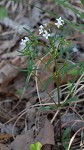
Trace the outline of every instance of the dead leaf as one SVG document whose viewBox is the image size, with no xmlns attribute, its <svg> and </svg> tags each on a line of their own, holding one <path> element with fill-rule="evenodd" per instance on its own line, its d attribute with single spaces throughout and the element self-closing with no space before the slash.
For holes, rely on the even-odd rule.
<svg viewBox="0 0 84 150">
<path fill-rule="evenodd" d="M 18 51 L 14 51 L 14 52 L 5 53 L 2 55 L 2 59 L 12 58 L 10 59 L 15 58 L 18 56 L 18 53 L 19 55 Z M 14 45 L 15 45 L 15 44 L 14 43 Z"/>
<path fill-rule="evenodd" d="M 0 134 L 0 143 L 5 143 L 9 140 L 10 140 L 11 137 L 12 139 L 12 135 L 8 134 Z"/>
<path fill-rule="evenodd" d="M 67 18 L 74 23 L 78 22 L 77 21 L 76 14 L 71 10 L 67 8 L 62 5 L 61 6 L 61 7 L 63 10 L 66 17 Z"/>
<path fill-rule="evenodd" d="M 65 124 L 63 126 L 67 128 L 69 127 L 75 132 L 81 128 L 84 127 L 84 121 L 79 118 L 75 113 L 68 113 L 64 115 L 63 115 L 61 119 L 62 120 L 62 124 Z"/>
<path fill-rule="evenodd" d="M 1 67 L 0 74 L 0 87 L 1 89 L 6 87 L 10 81 L 16 77 L 19 71 L 16 69 L 18 68 L 16 68 L 11 64 L 7 63 L 5 66 L 4 65 L 2 69 Z"/>
<path fill-rule="evenodd" d="M 81 53 L 78 59 L 79 62 L 84 62 L 84 52 L 82 53 Z"/>
<path fill-rule="evenodd" d="M 36 138 L 35 137 L 34 143 L 39 141 L 42 145 L 42 146 L 47 144 L 50 145 L 54 145 L 55 144 L 54 139 L 54 132 L 53 125 L 47 120 L 49 119 L 45 119 L 44 125 L 42 129 L 40 131 Z"/>
<path fill-rule="evenodd" d="M 47 144 L 43 146 L 42 149 L 43 150 L 51 150 L 51 145 L 49 144 Z"/>
<path fill-rule="evenodd" d="M 0 54 L 2 54 L 4 50 L 9 49 L 11 49 L 14 45 L 15 47 L 16 41 L 17 43 L 17 39 L 13 39 L 11 40 L 7 40 L 2 42 L 2 44 L 0 44 Z M 5 54 L 4 53 L 4 55 L 5 55 Z"/>
<path fill-rule="evenodd" d="M 25 24 L 21 25 L 17 22 L 13 20 L 8 17 L 7 17 L 2 20 L 0 20 L 0 23 L 5 26 L 8 27 L 9 27 L 17 31 L 18 34 L 24 34 L 25 32 L 24 27 L 27 28 L 31 29 L 30 28 L 29 26 Z"/>
<path fill-rule="evenodd" d="M 37 23 L 38 23 L 40 19 L 41 11 L 39 8 L 33 7 L 30 18 L 31 20 L 31 24 L 33 28 Z M 38 7 L 42 7 L 40 5 L 40 3 L 39 3 L 34 4 Z"/>
<path fill-rule="evenodd" d="M 3 59 L 0 63 L 0 69 L 5 65 L 5 61 Z"/>
<path fill-rule="evenodd" d="M 13 150 L 30 150 L 30 147 L 29 149 L 31 142 L 32 144 L 34 139 L 33 130 L 31 130 L 27 131 L 25 134 L 21 135 L 18 135 L 15 140 L 10 144 L 12 145 L 10 145 Z"/>
<path fill-rule="evenodd" d="M 8 147 L 3 144 L 0 143 L 0 150 L 10 150 Z"/>
</svg>

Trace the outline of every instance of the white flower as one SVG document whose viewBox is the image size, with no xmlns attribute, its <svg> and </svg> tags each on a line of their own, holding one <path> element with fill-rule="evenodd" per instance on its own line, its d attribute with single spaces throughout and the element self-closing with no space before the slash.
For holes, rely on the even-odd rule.
<svg viewBox="0 0 84 150">
<path fill-rule="evenodd" d="M 76 47 L 75 47 L 73 47 L 72 50 L 74 53 L 79 51 L 78 50 Z"/>
<path fill-rule="evenodd" d="M 43 25 L 40 25 L 39 28 L 39 34 L 42 34 L 44 29 Z"/>
<path fill-rule="evenodd" d="M 47 23 L 42 24 L 46 27 L 47 27 Z"/>
<path fill-rule="evenodd" d="M 57 24 L 56 22 L 55 24 L 58 28 L 64 24 L 64 19 L 63 21 L 61 17 L 57 18 L 59 19 L 55 19 L 57 20 Z"/>
<path fill-rule="evenodd" d="M 24 45 L 25 47 L 26 43 L 27 41 L 28 43 L 29 39 L 28 37 L 23 38 L 25 39 L 21 39 L 21 45 Z"/>
<path fill-rule="evenodd" d="M 50 32 L 49 34 L 47 30 L 45 30 L 45 27 L 47 27 L 47 23 L 44 24 L 39 26 L 39 34 L 42 34 L 44 38 L 45 37 L 47 40 L 50 35 Z"/>
<path fill-rule="evenodd" d="M 47 40 L 50 35 L 45 29 L 43 35 Z"/>
</svg>

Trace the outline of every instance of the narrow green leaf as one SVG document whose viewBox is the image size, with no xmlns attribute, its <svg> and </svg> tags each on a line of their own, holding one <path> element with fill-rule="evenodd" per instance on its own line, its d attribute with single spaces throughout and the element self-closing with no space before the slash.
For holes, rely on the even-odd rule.
<svg viewBox="0 0 84 150">
<path fill-rule="evenodd" d="M 36 39 L 38 38 L 34 35 L 32 31 L 30 31 L 30 29 L 23 27 L 27 32 L 31 35 L 32 39 Z"/>
<path fill-rule="evenodd" d="M 76 64 L 67 64 L 66 68 L 64 68 L 64 73 L 76 67 L 78 65 Z"/>
<path fill-rule="evenodd" d="M 77 100 L 77 96 L 73 96 L 75 97 L 70 98 L 67 100 L 62 104 L 61 105 L 63 106 L 73 101 Z"/>
<path fill-rule="evenodd" d="M 84 6 L 84 0 L 81 0 L 81 2 Z"/>
<path fill-rule="evenodd" d="M 52 76 L 48 78 L 43 86 L 42 90 L 46 90 L 47 87 L 54 77 Z"/>
<path fill-rule="evenodd" d="M 68 133 L 72 130 L 70 128 L 65 128 L 67 129 L 63 132 L 62 139 L 62 143 L 66 138 L 67 140 L 67 137 Z"/>
<path fill-rule="evenodd" d="M 56 17 L 58 16 L 58 15 L 52 12 L 47 10 L 45 10 L 40 7 L 37 6 L 32 4 L 28 4 L 29 6 L 32 6 L 37 8 L 43 11 L 43 12 L 45 12 L 51 15 L 51 16 Z M 78 31 L 80 31 L 80 32 L 84 32 L 84 29 L 80 28 L 78 26 L 73 23 L 70 22 L 71 22 L 65 19 L 64 19 L 65 22 L 73 28 L 77 29 Z M 81 14 L 81 13 L 77 13 L 78 14 L 81 16 L 81 18 L 84 18 L 84 15 Z M 65 3 L 63 2 L 61 0 L 62 4 Z M 54 0 L 55 2 L 58 2 L 58 1 Z M 59 3 L 61 5 L 61 3 Z M 73 9 L 74 10 L 74 8 Z M 82 24 L 81 24 L 83 26 Z M 76 12 L 75 13 L 76 13 Z"/>
<path fill-rule="evenodd" d="M 68 149 L 69 144 L 68 143 L 64 143 L 63 145 L 65 149 L 65 150 L 69 150 Z"/>
<path fill-rule="evenodd" d="M 73 8 L 66 3 L 62 2 L 64 1 L 57 0 L 53 0 L 56 2 L 60 5 L 62 5 L 67 8 L 71 10 L 75 13 L 79 15 L 80 15 L 80 17 L 84 19 L 84 15 L 77 10 L 78 9 Z M 84 1 L 84 0 L 81 0 L 83 1 Z"/>
<path fill-rule="evenodd" d="M 47 63 L 46 63 L 44 68 L 43 69 L 44 72 L 46 69 L 52 61 L 52 59 L 51 57 Z"/>
</svg>

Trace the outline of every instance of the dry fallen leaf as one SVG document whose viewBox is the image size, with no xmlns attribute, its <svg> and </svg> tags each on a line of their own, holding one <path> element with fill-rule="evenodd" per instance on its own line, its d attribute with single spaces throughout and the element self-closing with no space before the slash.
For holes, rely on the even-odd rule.
<svg viewBox="0 0 84 150">
<path fill-rule="evenodd" d="M 13 64 L 7 63 L 6 65 L 1 68 L 0 73 L 0 89 L 5 88 L 11 80 L 15 78 L 17 75 L 19 71 L 16 69 L 17 68 L 12 65 Z"/>
<path fill-rule="evenodd" d="M 35 7 L 33 7 L 31 13 L 30 19 L 31 21 L 31 25 L 34 26 L 39 22 L 41 14 L 41 10 Z M 36 3 L 35 5 L 40 8 L 40 6 L 41 8 L 40 3 Z"/>
<path fill-rule="evenodd" d="M 14 45 L 15 47 L 15 45 L 17 41 L 16 39 L 11 39 L 13 40 L 9 40 L 3 41 L 1 45 L 0 46 L 0 54 L 4 53 L 2 52 L 5 51 L 7 49 L 11 49 Z"/>
<path fill-rule="evenodd" d="M 68 113 L 64 115 L 63 115 L 61 119 L 62 121 L 63 126 L 67 128 L 69 128 L 69 127 L 75 132 L 84 126 L 84 121 L 79 118 L 75 113 Z"/>
<path fill-rule="evenodd" d="M 0 150 L 10 150 L 8 147 L 3 144 L 0 143 Z"/>
<path fill-rule="evenodd" d="M 10 140 L 11 137 L 12 139 L 12 135 L 8 134 L 0 134 L 0 143 L 5 143 L 9 140 Z"/>
<path fill-rule="evenodd" d="M 26 131 L 26 133 L 22 135 L 18 135 L 15 140 L 10 144 L 12 145 L 10 145 L 13 150 L 29 150 L 30 148 L 29 149 L 31 142 L 32 144 L 34 139 L 33 130 L 28 130 L 30 131 Z"/>
<path fill-rule="evenodd" d="M 53 125 L 49 122 L 47 118 L 44 120 L 43 119 L 44 124 L 43 128 L 42 128 L 37 136 L 34 141 L 34 143 L 39 141 L 42 145 L 43 146 L 47 144 L 50 145 L 54 145 L 55 144 L 54 139 L 54 132 Z"/>
</svg>

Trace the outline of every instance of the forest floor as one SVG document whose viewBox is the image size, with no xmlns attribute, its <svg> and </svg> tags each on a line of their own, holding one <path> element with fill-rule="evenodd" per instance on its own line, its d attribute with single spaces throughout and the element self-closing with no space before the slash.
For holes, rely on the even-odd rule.
<svg viewBox="0 0 84 150">
<path fill-rule="evenodd" d="M 55 105 L 46 92 L 42 90 L 42 87 L 36 77 L 32 76 L 31 77 L 28 84 L 28 87 L 25 91 L 25 86 L 27 75 L 27 73 L 21 70 L 27 69 L 27 56 L 21 57 L 18 51 L 23 51 L 21 50 L 25 47 L 21 45 L 21 41 L 24 37 L 28 36 L 28 32 L 22 27 L 28 28 L 31 32 L 32 30 L 35 35 L 38 35 L 38 30 L 40 25 L 51 22 L 55 22 L 57 16 L 52 15 L 47 12 L 51 12 L 73 23 L 78 24 L 84 24 L 84 19 L 79 16 L 71 10 L 67 8 L 62 5 L 59 5 L 55 2 L 51 0 L 25 0 L 21 2 L 17 2 L 10 0 L 0 0 L 0 8 L 6 8 L 7 12 L 6 18 L 3 11 L 0 20 L 0 150 L 30 150 L 30 144 L 38 141 L 41 142 L 43 150 L 60 150 L 59 131 L 59 119 Z M 72 137 L 73 137 L 71 146 L 71 150 L 84 150 L 84 73 L 79 75 L 74 85 L 73 96 L 77 96 L 77 100 L 70 103 L 61 108 L 61 124 L 62 134 L 67 129 L 71 129 L 66 133 L 65 140 L 65 145 L 69 143 Z M 72 54 L 71 63 L 79 63 L 84 62 L 84 32 L 78 31 L 77 29 L 73 28 L 66 24 L 66 28 L 70 31 L 67 36 L 67 39 L 72 42 L 72 49 L 69 50 Z M 64 80 L 60 76 L 60 87 L 61 103 L 63 103 L 66 98 L 68 94 L 67 84 L 73 80 L 75 75 L 71 76 L 66 74 Z M 57 91 L 54 78 L 48 86 L 47 90 L 53 97 L 56 104 L 58 100 L 57 95 Z M 69 0 L 68 5 L 84 14 L 84 8 L 80 1 L 81 0 Z M 38 76 L 43 84 L 44 84 L 49 75 L 48 69 L 44 73 L 43 71 L 44 66 L 40 61 L 39 68 Z M 38 57 L 42 56 L 44 52 L 43 46 L 38 46 Z M 50 67 L 54 73 L 54 63 L 52 62 L 49 67 Z M 42 37 L 40 41 L 46 44 L 47 40 Z M 45 63 L 50 59 L 50 55 L 44 58 Z M 82 26 L 83 31 L 84 30 L 84 26 Z M 61 147 L 61 150 L 65 149 Z M 34 61 L 37 63 L 37 60 Z"/>
</svg>

